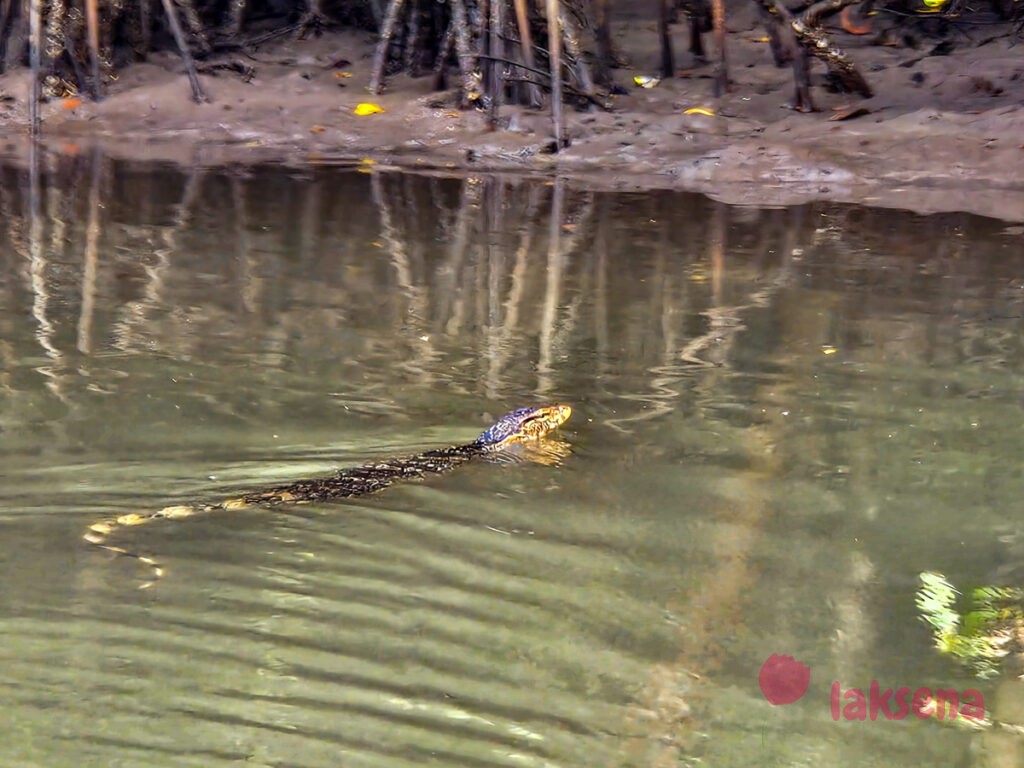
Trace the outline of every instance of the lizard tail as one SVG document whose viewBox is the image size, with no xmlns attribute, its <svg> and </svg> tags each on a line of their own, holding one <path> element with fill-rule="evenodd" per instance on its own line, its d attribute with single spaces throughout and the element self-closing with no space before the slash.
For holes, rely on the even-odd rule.
<svg viewBox="0 0 1024 768">
<path fill-rule="evenodd" d="M 164 570 L 161 564 L 154 558 L 146 554 L 128 549 L 109 542 L 110 538 L 123 528 L 142 525 L 164 519 L 178 519 L 188 517 L 215 508 L 211 506 L 199 506 L 177 505 L 163 508 L 154 512 L 145 514 L 131 513 L 105 519 L 90 525 L 83 536 L 84 540 L 97 547 L 119 555 L 134 558 L 150 570 L 150 579 L 141 585 L 140 589 L 149 588 L 162 578 Z"/>
</svg>

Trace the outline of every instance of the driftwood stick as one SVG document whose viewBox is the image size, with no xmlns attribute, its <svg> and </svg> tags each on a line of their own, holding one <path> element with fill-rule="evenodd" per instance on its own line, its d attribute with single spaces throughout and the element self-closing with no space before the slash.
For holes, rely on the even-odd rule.
<svg viewBox="0 0 1024 768">
<path fill-rule="evenodd" d="M 822 0 L 808 8 L 800 17 L 794 17 L 781 2 L 774 0 L 755 0 L 769 16 L 781 21 L 781 25 L 793 39 L 784 41 L 783 45 L 791 49 L 796 89 L 794 108 L 800 111 L 807 112 L 815 110 L 810 95 L 809 67 L 807 57 L 812 55 L 824 61 L 830 72 L 837 77 L 846 88 L 869 98 L 873 95 L 871 88 L 843 50 L 833 44 L 826 35 L 816 24 L 825 15 L 841 9 L 857 0 Z"/>
<path fill-rule="evenodd" d="M 798 42 L 810 54 L 822 60 L 832 74 L 837 76 L 846 90 L 854 91 L 866 98 L 873 97 L 873 92 L 866 80 L 844 51 L 833 43 L 821 28 L 807 21 L 803 15 L 791 21 L 791 26 Z M 840 0 L 848 5 L 857 0 Z M 807 13 L 814 11 L 813 6 Z"/>
<path fill-rule="evenodd" d="M 861 2 L 861 0 L 821 0 L 813 4 L 801 13 L 799 17 L 806 24 L 810 26 L 818 26 L 823 17 L 831 15 L 840 11 L 847 6 Z"/>
</svg>

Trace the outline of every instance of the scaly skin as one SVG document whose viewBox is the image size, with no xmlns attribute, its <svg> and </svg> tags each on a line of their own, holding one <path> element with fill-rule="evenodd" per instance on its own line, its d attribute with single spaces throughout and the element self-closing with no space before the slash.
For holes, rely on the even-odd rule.
<svg viewBox="0 0 1024 768">
<path fill-rule="evenodd" d="M 375 462 L 341 471 L 331 477 L 306 480 L 245 494 L 218 502 L 169 506 L 149 513 L 131 513 L 105 519 L 91 525 L 83 537 L 86 541 L 106 550 L 135 558 L 152 570 L 152 579 L 142 586 L 148 587 L 163 575 L 163 568 L 155 559 L 110 543 L 110 538 L 121 529 L 164 520 L 177 520 L 219 510 L 232 511 L 259 505 L 266 506 L 324 501 L 366 495 L 383 489 L 397 481 L 445 472 L 477 457 L 503 450 L 515 444 L 539 440 L 568 420 L 572 411 L 569 405 L 522 408 L 505 415 L 472 443 L 427 451 L 413 456 Z"/>
</svg>

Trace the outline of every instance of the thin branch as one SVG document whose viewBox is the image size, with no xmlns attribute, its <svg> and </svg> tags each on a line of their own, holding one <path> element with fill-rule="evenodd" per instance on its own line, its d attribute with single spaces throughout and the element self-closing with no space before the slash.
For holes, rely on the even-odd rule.
<svg viewBox="0 0 1024 768">
<path fill-rule="evenodd" d="M 592 94 L 588 94 L 572 85 L 563 81 L 562 87 L 573 95 L 586 99 L 603 110 L 610 111 L 611 107 L 600 98 L 596 93 Z M 536 68 L 529 67 L 524 64 L 506 59 L 484 55 L 480 55 L 479 58 L 492 60 L 522 69 L 549 79 L 550 86 L 550 73 Z M 537 85 L 536 81 L 528 78 L 507 78 L 506 82 L 522 82 Z"/>
<path fill-rule="evenodd" d="M 381 92 L 387 55 L 393 38 L 399 15 L 404 5 L 404 0 L 390 0 L 379 35 L 379 40 L 375 51 L 371 79 L 368 88 L 369 92 L 375 95 Z"/>
<path fill-rule="evenodd" d="M 161 0 L 174 38 L 185 65 L 192 92 L 192 98 L 197 103 L 202 103 L 208 100 L 202 88 L 198 78 L 195 62 L 187 45 L 181 25 L 171 0 Z"/>
<path fill-rule="evenodd" d="M 546 0 L 546 6 L 550 52 L 551 90 L 551 108 L 556 152 L 561 149 L 564 131 L 564 120 L 562 111 L 561 42 L 561 35 L 559 21 L 558 0 Z"/>
</svg>

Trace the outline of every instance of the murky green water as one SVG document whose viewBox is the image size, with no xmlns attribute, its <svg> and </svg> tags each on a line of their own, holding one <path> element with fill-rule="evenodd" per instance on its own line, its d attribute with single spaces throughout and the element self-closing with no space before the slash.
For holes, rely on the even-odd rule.
<svg viewBox="0 0 1024 768">
<path fill-rule="evenodd" d="M 40 183 L 38 216 L 33 219 L 27 173 L 0 171 L 0 576 L 0 695 L 4 703 L 0 764 L 14 766 L 416 766 L 922 765 L 979 764 L 984 738 L 929 721 L 834 721 L 829 687 L 979 687 L 992 709 L 1001 681 L 980 682 L 935 651 L 913 605 L 919 571 L 932 568 L 966 585 L 1020 577 L 1024 265 L 1019 236 L 999 222 L 958 215 L 931 218 L 822 204 L 787 210 L 733 209 L 692 195 L 603 195 L 573 186 L 490 178 L 446 179 L 323 169 L 303 175 L 272 169 L 195 172 L 51 158 Z M 82 543 L 87 525 L 109 515 L 222 496 L 381 457 L 470 440 L 506 409 L 540 401 L 568 401 L 577 410 L 565 433 L 575 452 L 559 466 L 481 463 L 351 502 L 218 514 L 126 530 L 116 541 L 160 558 L 168 573 L 149 590 L 140 564 Z M 771 707 L 758 688 L 758 670 L 771 653 L 794 655 L 813 669 L 809 692 L 795 704 Z"/>
</svg>

